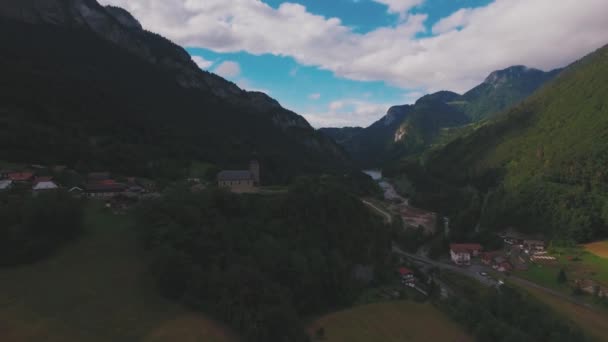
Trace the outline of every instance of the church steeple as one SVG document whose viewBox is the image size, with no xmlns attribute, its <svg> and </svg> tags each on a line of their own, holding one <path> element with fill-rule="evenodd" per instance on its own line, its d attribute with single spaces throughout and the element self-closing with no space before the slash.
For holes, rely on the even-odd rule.
<svg viewBox="0 0 608 342">
<path fill-rule="evenodd" d="M 252 160 L 250 163 L 249 169 L 252 174 L 253 175 L 255 184 L 258 185 L 260 184 L 260 165 L 258 161 L 256 160 Z"/>
</svg>

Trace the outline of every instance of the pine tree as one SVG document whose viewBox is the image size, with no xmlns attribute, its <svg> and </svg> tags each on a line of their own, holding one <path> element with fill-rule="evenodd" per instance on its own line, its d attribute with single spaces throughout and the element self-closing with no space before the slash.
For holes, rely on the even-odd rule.
<svg viewBox="0 0 608 342">
<path fill-rule="evenodd" d="M 561 269 L 558 275 L 557 280 L 558 283 L 563 284 L 567 282 L 567 277 L 565 272 L 564 269 Z"/>
</svg>

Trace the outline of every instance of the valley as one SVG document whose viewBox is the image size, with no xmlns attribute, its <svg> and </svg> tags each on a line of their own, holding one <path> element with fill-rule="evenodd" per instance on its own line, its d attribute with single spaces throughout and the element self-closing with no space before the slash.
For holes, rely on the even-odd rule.
<svg viewBox="0 0 608 342">
<path fill-rule="evenodd" d="M 601 1 L 489 1 L 465 7 L 457 2 L 371 0 L 319 2 L 252 0 L 227 1 L 71 0 L 7 0 L 0 7 L 0 341 L 15 342 L 323 342 L 430 341 L 563 342 L 608 341 L 608 57 L 606 4 Z"/>
</svg>

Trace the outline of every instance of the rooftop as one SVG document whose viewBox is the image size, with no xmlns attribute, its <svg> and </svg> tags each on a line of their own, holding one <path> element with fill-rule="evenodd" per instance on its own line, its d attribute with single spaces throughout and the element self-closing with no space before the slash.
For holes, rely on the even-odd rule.
<svg viewBox="0 0 608 342">
<path fill-rule="evenodd" d="M 12 173 L 8 174 L 8 178 L 11 180 L 16 181 L 27 181 L 31 179 L 34 176 L 33 173 L 29 172 L 14 172 L 16 173 Z"/>
<path fill-rule="evenodd" d="M 399 274 L 403 276 L 404 275 L 414 274 L 413 273 L 413 271 L 408 268 L 404 267 L 400 267 L 398 270 Z"/>
<path fill-rule="evenodd" d="M 254 180 L 254 177 L 252 173 L 248 170 L 226 170 L 220 172 L 217 177 L 219 181 L 231 181 L 250 180 Z"/>
<path fill-rule="evenodd" d="M 11 186 L 12 182 L 12 180 L 0 180 L 0 190 L 2 190 L 6 189 Z"/>
<path fill-rule="evenodd" d="M 480 244 L 474 243 L 469 243 L 465 244 L 450 244 L 450 249 L 453 251 L 457 253 L 462 252 L 469 252 L 469 253 L 476 250 L 478 251 L 482 250 L 482 246 Z"/>
</svg>

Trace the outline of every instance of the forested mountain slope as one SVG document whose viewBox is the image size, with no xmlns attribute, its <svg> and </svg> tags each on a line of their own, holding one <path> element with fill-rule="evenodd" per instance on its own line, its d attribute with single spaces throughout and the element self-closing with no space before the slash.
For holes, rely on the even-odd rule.
<svg viewBox="0 0 608 342">
<path fill-rule="evenodd" d="M 348 128 L 343 128 L 344 132 L 334 128 L 321 130 L 334 138 L 339 137 L 336 141 L 344 147 L 358 163 L 366 167 L 379 167 L 386 163 L 392 163 L 404 158 L 418 155 L 434 144 L 442 144 L 461 133 L 459 129 L 444 130 L 482 121 L 496 116 L 509 107 L 521 101 L 559 73 L 561 69 L 548 72 L 519 66 L 515 66 L 491 73 L 484 82 L 463 95 L 447 91 L 442 91 L 425 96 L 413 105 L 397 106 L 390 109 L 387 115 L 369 127 L 355 132 Z M 402 115 L 406 111 L 409 115 Z"/>
<path fill-rule="evenodd" d="M 356 132 L 348 139 L 337 140 L 361 166 L 368 167 L 378 166 L 388 160 L 399 158 L 411 154 L 420 152 L 432 142 L 442 128 L 461 125 L 468 122 L 466 115 L 456 108 L 445 102 L 460 95 L 454 93 L 444 92 L 435 94 L 425 96 L 412 105 L 395 106 L 389 109 L 386 115 L 369 127 Z M 340 129 L 322 129 L 321 131 L 334 137 L 346 135 L 344 133 L 339 133 Z"/>
<path fill-rule="evenodd" d="M 547 72 L 523 66 L 514 66 L 506 69 L 493 72 L 487 77 L 483 83 L 472 89 L 463 95 L 461 99 L 464 112 L 470 117 L 472 121 L 479 121 L 493 116 L 526 98 L 548 81 L 554 78 L 563 69 L 558 69 Z"/>
<path fill-rule="evenodd" d="M 491 227 L 515 226 L 532 231 L 542 231 L 549 234 L 584 242 L 608 234 L 608 115 L 608 45 L 570 66 L 553 81 L 527 100 L 506 112 L 504 116 L 486 124 L 465 137 L 461 137 L 429 157 L 425 169 L 435 177 L 450 184 L 460 186 L 474 186 L 484 198 L 480 205 L 482 224 Z"/>
<path fill-rule="evenodd" d="M 221 167 L 243 167 L 254 154 L 265 167 L 264 177 L 266 182 L 282 182 L 297 174 L 341 170 L 348 162 L 346 155 L 331 139 L 314 131 L 304 118 L 281 107 L 276 101 L 261 93 L 247 92 L 216 75 L 200 70 L 185 50 L 158 35 L 145 31 L 129 13 L 121 9 L 100 6 L 95 0 L 11 0 L 0 3 L 0 75 L 0 159 L 36 163 L 58 163 L 88 169 L 104 169 L 131 174 L 175 177 L 192 159 L 215 164 Z"/>
</svg>

